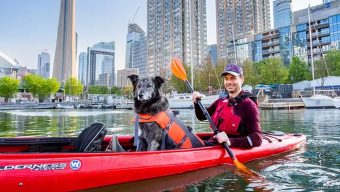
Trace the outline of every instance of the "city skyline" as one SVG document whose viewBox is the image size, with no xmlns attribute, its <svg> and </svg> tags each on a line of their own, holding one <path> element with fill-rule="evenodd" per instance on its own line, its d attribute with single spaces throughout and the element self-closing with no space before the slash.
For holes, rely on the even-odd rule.
<svg viewBox="0 0 340 192">
<path fill-rule="evenodd" d="M 42 49 L 47 49 L 51 56 L 51 61 L 54 60 L 57 32 L 60 1 L 58 0 L 51 1 L 37 0 L 30 2 L 22 0 L 6 0 L 1 3 L 0 12 L 0 24 L 3 30 L 0 30 L 0 50 L 10 57 L 18 60 L 21 66 L 36 69 L 38 63 L 37 56 Z M 76 2 L 76 31 L 78 34 L 77 55 L 81 52 L 86 52 L 87 48 L 99 42 L 108 42 L 115 41 L 116 45 L 116 70 L 125 69 L 125 59 L 126 39 L 129 21 L 138 24 L 146 31 L 146 16 L 147 12 L 146 8 L 147 0 L 123 1 L 118 1 L 102 0 L 94 2 L 90 0 L 82 0 Z M 215 1 L 207 0 L 207 36 L 208 44 L 216 44 L 216 26 Z M 308 7 L 309 4 L 301 1 L 293 0 L 292 5 L 293 11 L 299 10 Z M 322 3 L 322 0 L 308 0 L 311 6 Z M 272 11 L 271 6 L 271 19 L 273 22 Z M 95 10 L 96 14 L 91 13 Z M 136 14 L 136 12 L 139 6 L 139 10 Z"/>
</svg>

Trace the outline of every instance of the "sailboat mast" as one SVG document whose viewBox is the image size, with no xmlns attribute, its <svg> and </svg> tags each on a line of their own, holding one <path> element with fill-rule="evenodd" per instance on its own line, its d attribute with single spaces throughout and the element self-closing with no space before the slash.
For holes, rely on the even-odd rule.
<svg viewBox="0 0 340 192">
<path fill-rule="evenodd" d="M 189 18 L 189 27 L 190 49 L 190 60 L 191 66 L 190 64 L 191 68 L 191 83 L 192 87 L 194 87 L 193 70 L 194 65 L 193 62 L 193 48 L 192 43 L 193 39 L 192 34 L 193 36 L 192 31 L 192 15 L 191 10 L 192 12 L 191 5 L 191 0 L 186 1 L 188 2 L 188 6 Z"/>
<path fill-rule="evenodd" d="M 237 65 L 238 64 L 237 61 L 237 55 L 236 44 L 235 40 L 234 27 L 234 23 L 232 23 L 232 36 L 233 40 L 234 54 L 235 64 Z"/>
<path fill-rule="evenodd" d="M 314 72 L 314 65 L 313 50 L 312 34 L 311 25 L 310 9 L 310 5 L 309 4 L 308 10 L 308 14 L 309 30 L 310 46 L 311 63 L 312 71 L 313 87 L 312 85 L 313 91 L 313 95 L 315 95 L 315 88 L 314 81 L 315 77 Z"/>
</svg>

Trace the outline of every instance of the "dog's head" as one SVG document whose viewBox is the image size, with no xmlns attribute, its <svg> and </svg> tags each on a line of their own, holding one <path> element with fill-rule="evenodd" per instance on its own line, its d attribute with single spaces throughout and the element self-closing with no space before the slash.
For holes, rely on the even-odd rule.
<svg viewBox="0 0 340 192">
<path fill-rule="evenodd" d="M 147 102 L 154 99 L 160 99 L 162 96 L 161 88 L 162 86 L 165 81 L 162 77 L 158 76 L 152 77 L 154 78 L 149 78 L 145 77 L 140 79 L 138 75 L 131 75 L 127 77 L 131 80 L 133 87 L 134 98 L 139 101 L 143 103 Z"/>
</svg>

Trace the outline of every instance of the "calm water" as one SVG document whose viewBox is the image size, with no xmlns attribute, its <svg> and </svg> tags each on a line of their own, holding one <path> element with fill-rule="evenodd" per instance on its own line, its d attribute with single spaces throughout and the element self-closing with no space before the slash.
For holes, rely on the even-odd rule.
<svg viewBox="0 0 340 192">
<path fill-rule="evenodd" d="M 340 191 L 340 110 L 332 109 L 322 109 L 318 110 L 272 110 L 261 111 L 261 122 L 264 131 L 277 130 L 286 132 L 303 133 L 307 136 L 307 144 L 299 150 L 289 153 L 245 164 L 250 168 L 260 173 L 267 179 L 259 181 L 246 178 L 236 171 L 233 166 L 224 166 L 201 170 L 185 174 L 151 180 L 120 185 L 100 190 L 121 191 L 235 191 Z M 80 131 L 93 122 L 103 122 L 110 133 L 133 134 L 133 123 L 130 123 L 134 112 L 127 110 L 115 111 L 105 110 L 21 110 L 19 111 L 0 111 L 0 137 L 27 136 L 31 135 L 42 136 L 77 136 Z M 186 124 L 194 128 L 195 132 L 208 131 L 208 124 L 204 122 L 199 122 L 194 118 L 191 110 L 180 110 L 180 117 Z"/>
</svg>

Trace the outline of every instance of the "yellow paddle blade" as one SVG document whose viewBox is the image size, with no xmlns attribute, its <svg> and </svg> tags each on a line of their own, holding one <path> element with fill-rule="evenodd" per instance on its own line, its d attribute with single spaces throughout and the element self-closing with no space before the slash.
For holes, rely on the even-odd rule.
<svg viewBox="0 0 340 192">
<path fill-rule="evenodd" d="M 237 168 L 244 173 L 245 173 L 252 176 L 259 176 L 257 173 L 247 168 L 244 164 L 240 163 L 237 159 L 234 159 L 233 162 L 236 167 Z"/>
<path fill-rule="evenodd" d="M 184 68 L 182 64 L 182 63 L 179 58 L 175 57 L 172 59 L 171 66 L 171 70 L 174 75 L 178 78 L 184 81 L 187 80 L 187 76 Z"/>
</svg>

